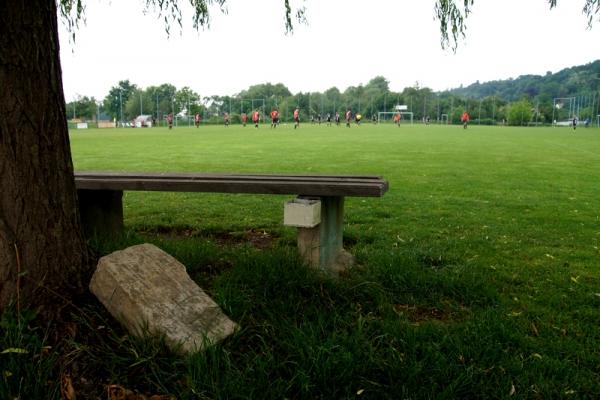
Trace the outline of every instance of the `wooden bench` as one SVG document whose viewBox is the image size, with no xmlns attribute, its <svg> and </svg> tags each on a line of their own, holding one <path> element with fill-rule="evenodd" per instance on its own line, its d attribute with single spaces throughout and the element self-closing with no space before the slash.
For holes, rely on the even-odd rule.
<svg viewBox="0 0 600 400">
<path fill-rule="evenodd" d="M 313 228 L 298 228 L 298 245 L 301 254 L 309 264 L 333 271 L 345 268 L 352 263 L 352 257 L 342 248 L 344 196 L 373 197 L 382 197 L 388 189 L 388 183 L 380 177 L 373 176 L 323 175 L 228 174 L 160 173 L 84 172 L 75 172 L 75 178 L 82 221 L 86 235 L 115 233 L 123 229 L 122 193 L 127 190 L 147 191 L 239 193 L 260 194 L 288 194 L 320 199 L 321 205 L 321 222 Z"/>
</svg>

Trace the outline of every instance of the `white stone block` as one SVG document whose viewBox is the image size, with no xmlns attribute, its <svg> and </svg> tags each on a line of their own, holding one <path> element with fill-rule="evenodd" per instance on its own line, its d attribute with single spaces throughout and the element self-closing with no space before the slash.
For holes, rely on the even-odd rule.
<svg viewBox="0 0 600 400">
<path fill-rule="evenodd" d="M 151 244 L 142 244 L 118 251 L 101 258 L 90 283 L 90 289 L 114 317 L 118 320 L 134 335 L 140 335 L 144 326 L 151 332 L 165 335 L 165 340 L 170 347 L 185 353 L 191 353 L 201 350 L 207 345 L 215 343 L 232 334 L 238 326 L 224 314 L 219 307 L 188 275 L 184 265 L 165 252 Z"/>
<path fill-rule="evenodd" d="M 288 226 L 310 228 L 317 226 L 321 221 L 321 201 L 317 199 L 303 198 L 298 197 L 285 203 L 284 210 L 284 225 Z"/>
</svg>

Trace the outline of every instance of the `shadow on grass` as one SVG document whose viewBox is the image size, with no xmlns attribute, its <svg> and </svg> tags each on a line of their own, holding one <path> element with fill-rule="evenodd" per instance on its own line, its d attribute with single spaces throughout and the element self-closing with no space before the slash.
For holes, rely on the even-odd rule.
<svg viewBox="0 0 600 400">
<path fill-rule="evenodd" d="M 61 352 L 61 367 L 73 376 L 75 388 L 90 396 L 103 396 L 107 384 L 118 384 L 144 394 L 172 394 L 181 399 L 213 398 L 217 399 L 346 398 L 508 398 L 514 386 L 517 397 L 559 397 L 569 393 L 591 398 L 598 390 L 596 356 L 581 353 L 582 347 L 576 338 L 558 342 L 543 332 L 533 338 L 528 321 L 509 315 L 489 277 L 457 259 L 442 267 L 424 266 L 423 256 L 436 253 L 420 249 L 407 253 L 369 252 L 367 263 L 352 270 L 341 279 L 334 279 L 304 265 L 293 248 L 285 246 L 261 250 L 251 247 L 221 246 L 200 236 L 181 239 L 151 238 L 153 242 L 186 265 L 194 278 L 242 328 L 236 334 L 205 352 L 184 358 L 172 354 L 160 338 L 149 337 L 138 339 L 131 337 L 92 299 L 74 316 L 78 329 L 77 334 L 65 340 Z M 120 239 L 94 243 L 102 254 L 150 239 L 131 231 Z M 559 348 L 561 344 L 578 357 L 563 359 Z"/>
</svg>

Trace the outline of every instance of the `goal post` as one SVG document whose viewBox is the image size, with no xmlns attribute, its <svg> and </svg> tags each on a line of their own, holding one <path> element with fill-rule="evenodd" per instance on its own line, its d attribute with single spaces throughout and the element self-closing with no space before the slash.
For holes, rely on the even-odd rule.
<svg viewBox="0 0 600 400">
<path fill-rule="evenodd" d="M 578 117 L 577 112 L 576 106 L 575 97 L 558 97 L 553 99 L 553 107 L 552 120 L 553 126 L 568 126 L 571 122 L 574 117 Z"/>
<path fill-rule="evenodd" d="M 400 112 L 402 118 L 400 119 L 406 121 L 406 117 L 408 117 L 410 119 L 410 123 L 413 124 L 413 112 L 409 112 L 405 111 L 404 112 Z"/>
<path fill-rule="evenodd" d="M 448 124 L 448 114 L 441 114 L 441 119 L 438 121 L 442 124 Z"/>
<path fill-rule="evenodd" d="M 393 118 L 396 113 L 397 115 L 397 112 L 378 112 L 378 121 L 381 123 L 393 123 Z M 401 116 L 401 123 L 408 122 L 410 122 L 410 124 L 413 124 L 413 112 L 404 111 L 400 111 L 402 112 L 399 112 Z"/>
</svg>

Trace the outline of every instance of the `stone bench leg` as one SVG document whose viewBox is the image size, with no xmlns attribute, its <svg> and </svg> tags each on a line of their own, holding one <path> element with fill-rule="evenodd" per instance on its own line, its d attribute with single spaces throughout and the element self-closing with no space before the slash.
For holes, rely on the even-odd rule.
<svg viewBox="0 0 600 400">
<path fill-rule="evenodd" d="M 346 269 L 354 263 L 354 259 L 352 255 L 343 249 L 343 219 L 344 197 L 321 197 L 321 223 L 313 228 L 298 228 L 298 246 L 300 254 L 311 266 L 319 268 L 332 273 L 338 273 Z"/>
<path fill-rule="evenodd" d="M 95 236 L 106 236 L 120 233 L 123 229 L 123 213 L 122 200 L 123 192 L 116 190 L 97 190 L 77 189 L 80 215 L 84 232 L 87 238 Z"/>
</svg>

